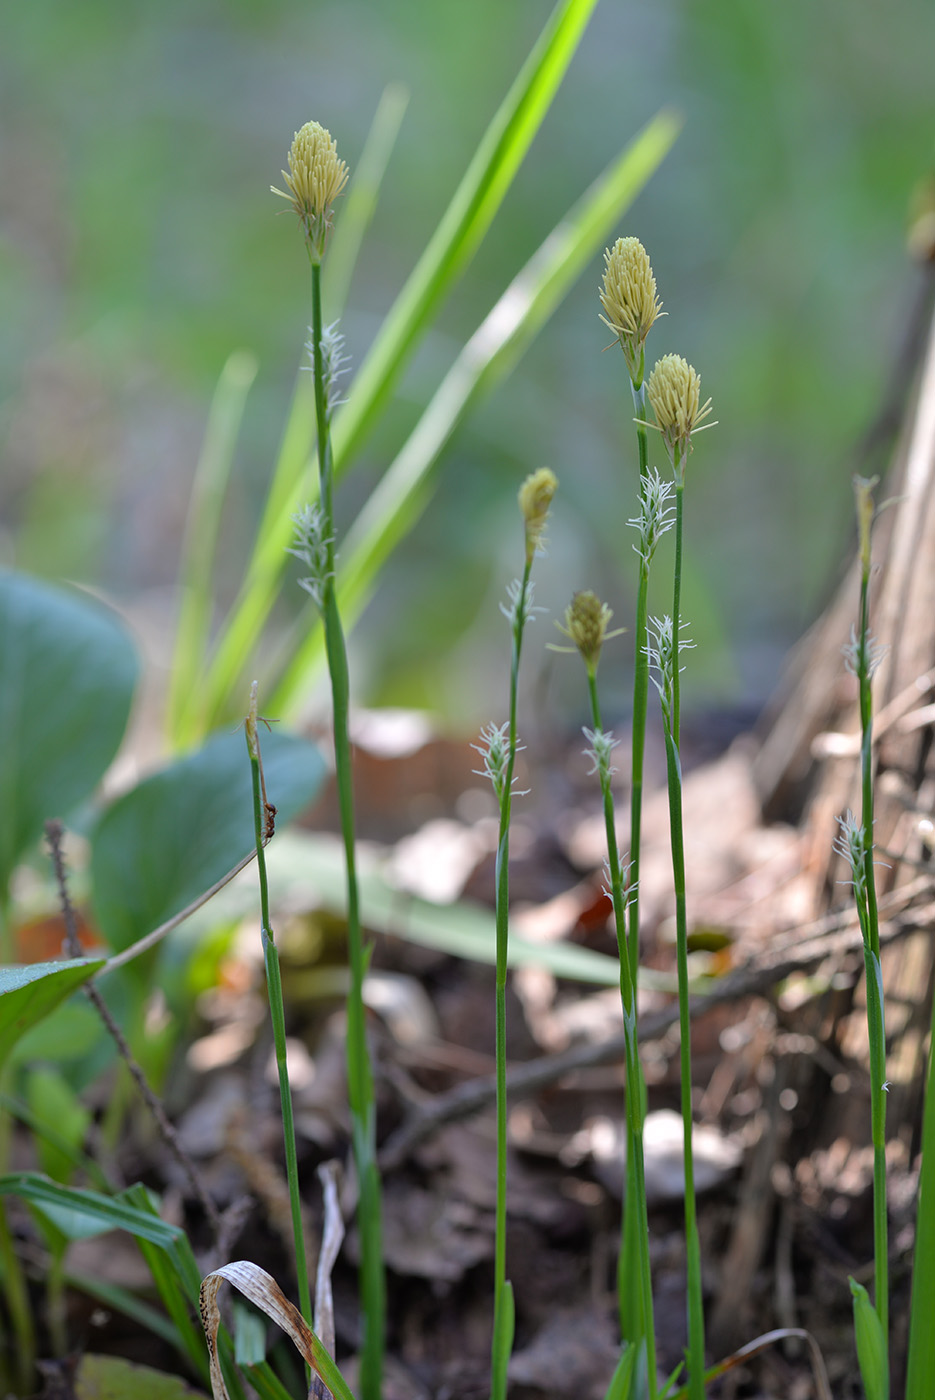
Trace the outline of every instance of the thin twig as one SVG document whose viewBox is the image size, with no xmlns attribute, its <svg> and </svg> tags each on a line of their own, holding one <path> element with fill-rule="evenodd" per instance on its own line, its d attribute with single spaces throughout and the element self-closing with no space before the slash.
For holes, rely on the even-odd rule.
<svg viewBox="0 0 935 1400">
<path fill-rule="evenodd" d="M 136 1060 L 125 1037 L 110 1012 L 100 991 L 89 981 L 83 988 L 114 1041 L 155 1121 L 163 1139 L 184 1172 L 216 1236 L 221 1228 L 221 1219 L 216 1206 L 207 1191 L 193 1162 L 184 1147 L 159 1098 L 149 1084 L 141 1067 Z M 65 950 L 71 958 L 81 957 L 83 953 L 77 931 L 77 920 L 67 887 L 67 874 L 63 854 L 64 828 L 60 820 L 46 821 L 45 828 L 58 889 L 65 930 Z"/>
</svg>

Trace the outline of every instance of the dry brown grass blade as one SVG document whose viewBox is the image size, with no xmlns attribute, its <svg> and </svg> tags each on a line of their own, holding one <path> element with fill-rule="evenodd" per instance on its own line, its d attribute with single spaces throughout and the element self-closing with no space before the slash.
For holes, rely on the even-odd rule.
<svg viewBox="0 0 935 1400">
<path fill-rule="evenodd" d="M 209 1351 L 210 1375 L 214 1400 L 230 1400 L 220 1364 L 218 1348 L 218 1333 L 220 1318 L 217 1296 L 221 1283 L 227 1281 L 286 1333 L 313 1371 L 314 1376 L 342 1400 L 355 1400 L 321 1341 L 307 1324 L 297 1309 L 284 1295 L 273 1277 L 257 1265 L 248 1261 L 235 1261 L 222 1266 L 208 1274 L 202 1282 L 200 1294 L 200 1311 Z M 313 1379 L 313 1392 L 317 1388 Z"/>
<path fill-rule="evenodd" d="M 706 1380 L 711 1380 L 724 1374 L 735 1366 L 767 1349 L 779 1341 L 789 1338 L 805 1341 L 809 1351 L 815 1383 L 816 1400 L 832 1400 L 830 1384 L 823 1358 L 815 1338 L 804 1328 L 780 1328 L 760 1335 L 731 1354 L 706 1373 Z"/>
</svg>

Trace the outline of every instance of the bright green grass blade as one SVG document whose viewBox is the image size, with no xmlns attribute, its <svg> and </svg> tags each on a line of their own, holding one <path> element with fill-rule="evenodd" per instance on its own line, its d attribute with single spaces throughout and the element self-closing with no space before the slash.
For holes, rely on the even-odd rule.
<svg viewBox="0 0 935 1400">
<path fill-rule="evenodd" d="M 933 1029 L 930 1044 L 923 1122 L 922 1155 L 919 1183 L 913 1269 L 906 1400 L 926 1400 L 935 1394 L 935 1327 L 931 1324 L 935 1311 L 935 1072 L 935 1005 L 933 1005 Z"/>
<path fill-rule="evenodd" d="M 436 231 L 387 316 L 355 380 L 349 401 L 336 416 L 333 439 L 335 473 L 340 475 L 378 419 L 404 367 L 442 301 L 476 252 L 551 104 L 597 0 L 562 0 L 491 122 Z M 308 376 L 301 376 L 267 505 L 245 579 L 203 681 L 206 730 L 223 720 L 226 705 L 277 597 L 293 529 L 291 516 L 313 491 L 307 466 L 312 448 L 314 414 Z"/>
<path fill-rule="evenodd" d="M 662 161 L 677 136 L 680 123 L 674 113 L 662 112 L 645 128 L 582 197 L 516 277 L 457 358 L 403 448 L 363 507 L 343 546 L 338 591 L 341 616 L 350 627 L 370 597 L 380 568 L 422 513 L 430 496 L 429 474 L 444 447 L 478 395 L 504 376 L 514 365 L 628 206 Z M 293 712 L 325 654 L 321 627 L 311 625 L 274 694 L 270 710 L 280 716 Z"/>
<path fill-rule="evenodd" d="M 171 669 L 166 719 L 168 740 L 175 749 L 195 743 L 200 736 L 197 681 L 209 640 L 212 612 L 212 584 L 218 528 L 247 395 L 258 371 L 255 356 L 241 350 L 231 355 L 223 368 L 211 406 L 201 455 L 196 469 L 189 503 L 179 576 L 181 602 Z"/>
<path fill-rule="evenodd" d="M 870 1300 L 867 1290 L 850 1277 L 849 1282 L 853 1298 L 853 1309 L 856 1344 L 861 1375 L 867 1400 L 889 1400 L 889 1384 L 885 1337 L 878 1313 Z"/>
<path fill-rule="evenodd" d="M 630 1400 L 631 1396 L 632 1381 L 636 1352 L 632 1346 L 625 1345 L 605 1396 L 605 1400 Z"/>
<path fill-rule="evenodd" d="M 564 0 L 555 11 L 490 124 L 437 229 L 386 320 L 358 376 L 353 397 L 336 422 L 334 442 L 336 472 L 364 439 L 391 391 L 419 333 L 478 248 L 491 223 L 557 92 L 596 4 L 596 0 Z"/>
<path fill-rule="evenodd" d="M 323 293 L 326 325 L 342 316 L 362 242 L 373 217 L 388 163 L 393 151 L 409 100 L 409 92 L 402 84 L 392 83 L 384 89 L 360 158 L 353 172 L 328 255 L 328 277 Z"/>
</svg>

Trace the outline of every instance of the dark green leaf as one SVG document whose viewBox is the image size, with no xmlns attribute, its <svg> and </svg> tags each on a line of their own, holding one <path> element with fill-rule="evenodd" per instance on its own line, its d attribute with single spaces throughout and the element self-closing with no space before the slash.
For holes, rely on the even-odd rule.
<svg viewBox="0 0 935 1400">
<path fill-rule="evenodd" d="M 24 575 L 3 572 L 0 578 L 0 726 L 4 742 L 0 747 L 0 890 L 5 889 L 14 866 L 31 843 L 37 840 L 47 818 L 63 817 L 92 792 L 117 751 L 125 729 L 138 671 L 137 659 L 127 633 L 116 617 L 88 598 L 69 593 Z"/>
<path fill-rule="evenodd" d="M 47 1016 L 69 995 L 92 975 L 103 963 L 102 959 L 81 958 L 65 962 L 51 962 L 20 966 L 0 967 L 0 1065 L 4 1062 L 20 1037 Z"/>
<path fill-rule="evenodd" d="M 173 916 L 221 877 L 255 845 L 251 771 L 243 733 L 215 734 L 202 749 L 141 783 L 107 810 L 94 835 L 92 866 L 95 914 L 99 928 L 115 950 L 124 949 Z M 276 806 L 278 823 L 286 821 L 313 800 L 324 776 L 324 764 L 316 746 L 295 737 L 274 732 L 263 737 L 263 756 L 268 800 Z"/>
</svg>

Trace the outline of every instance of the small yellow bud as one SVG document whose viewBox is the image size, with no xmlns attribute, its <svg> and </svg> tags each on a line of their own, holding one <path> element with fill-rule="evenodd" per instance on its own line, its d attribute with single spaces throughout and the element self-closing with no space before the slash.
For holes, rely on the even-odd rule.
<svg viewBox="0 0 935 1400">
<path fill-rule="evenodd" d="M 332 221 L 332 204 L 343 189 L 348 177 L 347 165 L 338 158 L 336 144 L 328 131 L 316 122 L 308 122 L 295 133 L 288 157 L 289 172 L 281 171 L 288 193 L 271 186 L 272 192 L 290 201 L 304 228 L 310 251 L 317 262 L 321 260 Z"/>
<path fill-rule="evenodd" d="M 518 501 L 525 525 L 526 561 L 528 566 L 542 543 L 550 504 L 558 487 L 558 481 L 554 473 L 548 468 L 540 468 L 525 479 L 518 494 Z"/>
<path fill-rule="evenodd" d="M 572 640 L 580 653 L 590 673 L 596 671 L 603 644 L 608 638 L 619 635 L 624 629 L 608 632 L 608 628 L 613 616 L 612 610 L 591 591 L 576 592 L 565 612 L 564 626 L 556 624 L 561 632 Z"/>
<path fill-rule="evenodd" d="M 668 354 L 657 362 L 647 381 L 647 394 L 669 455 L 677 469 L 691 449 L 691 437 L 711 411 L 711 398 L 702 405 L 700 401 L 700 377 L 691 365 L 679 355 Z"/>
<path fill-rule="evenodd" d="M 656 297 L 656 282 L 646 250 L 636 237 L 618 238 L 612 249 L 605 251 L 605 271 L 600 297 L 605 314 L 599 317 L 617 337 L 623 351 L 631 379 L 637 389 L 642 384 L 644 347 L 645 339 L 656 318 L 660 315 L 662 303 Z"/>
</svg>

